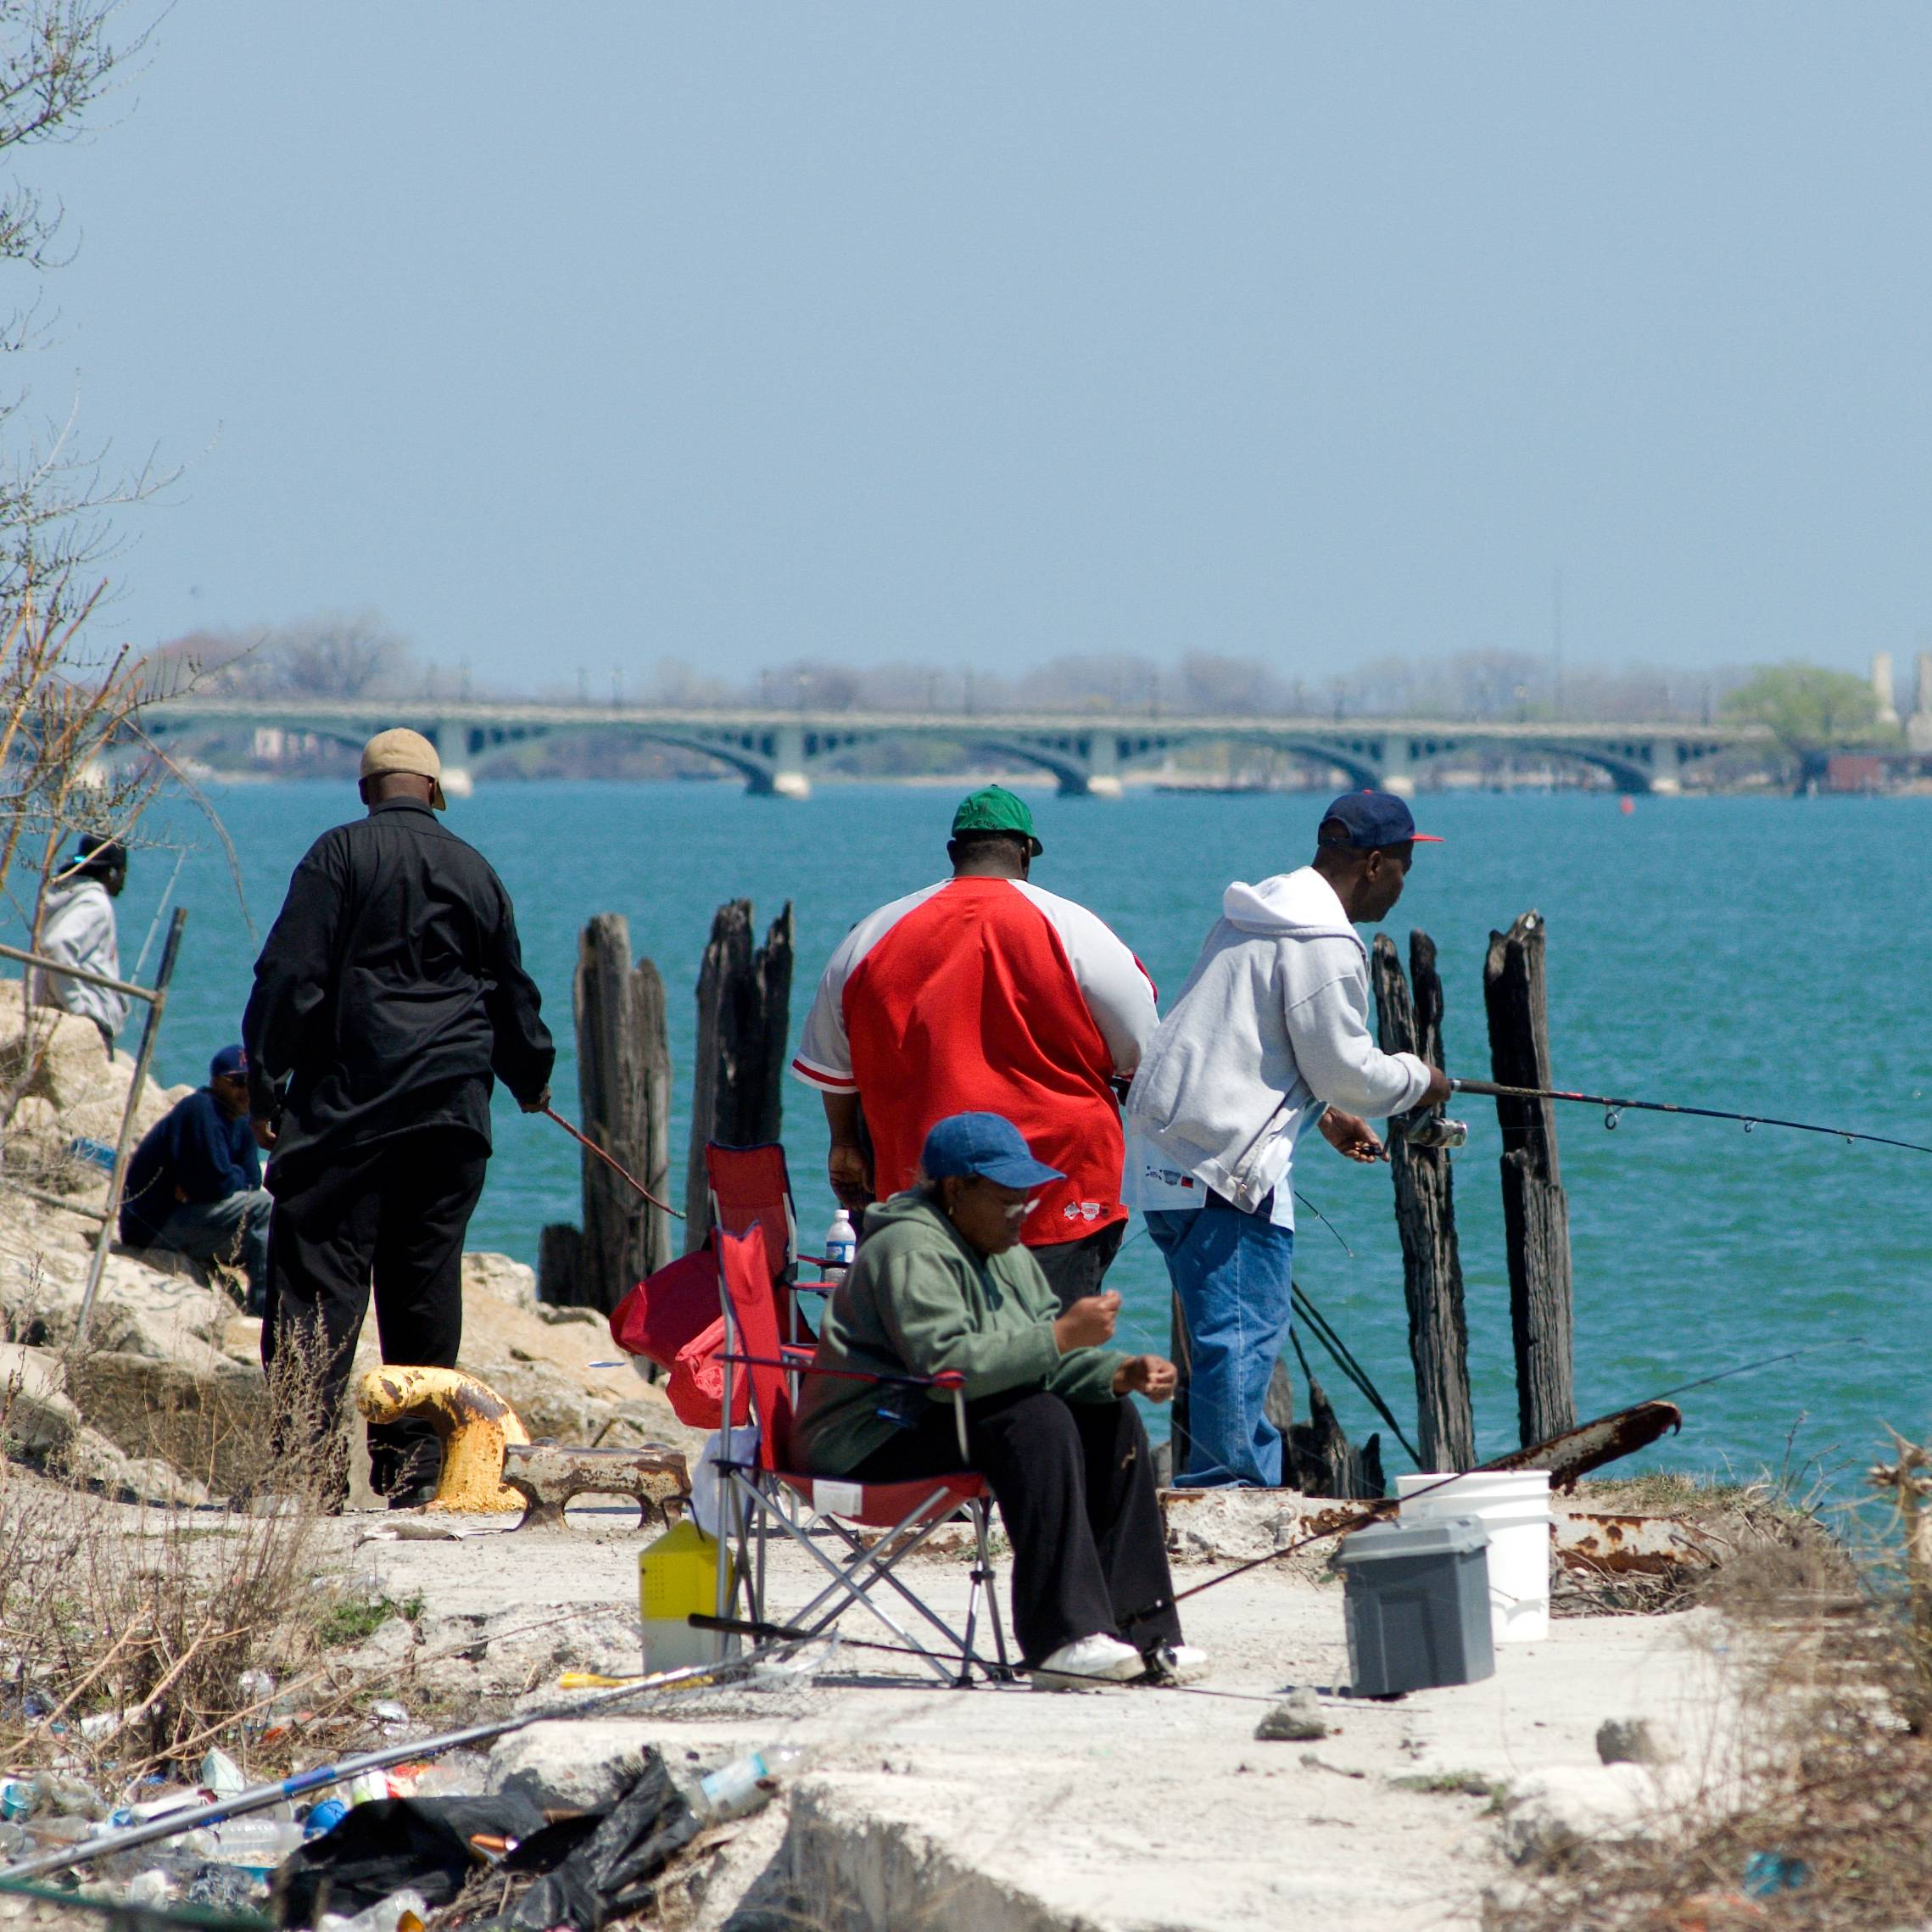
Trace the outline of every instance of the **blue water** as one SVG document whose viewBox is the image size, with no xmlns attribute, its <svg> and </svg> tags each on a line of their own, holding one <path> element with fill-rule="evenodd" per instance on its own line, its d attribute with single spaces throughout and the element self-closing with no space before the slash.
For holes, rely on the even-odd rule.
<svg viewBox="0 0 1932 1932">
<path fill-rule="evenodd" d="M 1423 823 L 1449 842 L 1423 849 L 1388 930 L 1427 927 L 1440 947 L 1451 1071 L 1488 1074 L 1480 974 L 1488 932 L 1533 906 L 1549 919 L 1551 1033 L 1560 1084 L 1794 1115 L 1932 1142 L 1932 1045 L 1924 950 L 1932 801 L 1642 798 L 1628 817 L 1605 795 L 1449 795 L 1421 800 Z M 1932 1400 L 1926 1321 L 1932 1159 L 1801 1135 L 1628 1114 L 1613 1134 L 1591 1109 L 1566 1108 L 1560 1126 L 1575 1260 L 1578 1404 L 1589 1415 L 1774 1350 L 1862 1338 L 1685 1396 L 1686 1430 L 1650 1462 L 1749 1475 L 1793 1455 L 1842 1469 L 1873 1446 L 1884 1422 L 1924 1432 Z M 667 981 L 678 1097 L 687 1102 L 696 968 L 716 904 L 749 896 L 763 925 L 789 896 L 798 912 L 795 1030 L 826 956 L 851 923 L 876 905 L 941 875 L 951 790 L 827 786 L 804 805 L 745 796 L 725 785 L 485 786 L 449 820 L 490 857 L 515 896 L 526 952 L 562 1049 L 556 1092 L 574 1113 L 569 992 L 577 931 L 592 913 L 618 911 Z M 1259 878 L 1304 862 L 1321 801 L 1310 796 L 1141 795 L 1115 802 L 1040 798 L 1040 884 L 1094 907 L 1133 946 L 1165 992 L 1178 991 L 1229 878 Z M 318 784 L 217 788 L 214 801 L 236 849 L 252 932 L 217 838 L 183 806 L 149 822 L 149 833 L 187 846 L 178 896 L 192 916 L 159 1058 L 167 1082 L 198 1080 L 210 1050 L 237 1034 L 255 947 L 308 841 L 358 808 L 347 786 Z M 1351 1167 L 1311 1139 L 1297 1180 L 1353 1251 L 1304 1213 L 1297 1275 L 1404 1417 L 1414 1412 L 1388 1171 Z M 1477 1428 L 1486 1451 L 1513 1446 L 1515 1410 L 1493 1106 L 1467 1101 L 1471 1139 L 1455 1164 Z M 499 1096 L 497 1153 L 471 1240 L 533 1262 L 541 1224 L 577 1218 L 578 1154 L 554 1125 L 524 1119 Z M 805 1230 L 829 1216 L 818 1097 L 789 1083 L 784 1129 Z M 1165 1347 L 1164 1271 L 1138 1224 L 1114 1270 L 1136 1343 Z M 124 960 L 138 949 L 174 854 L 140 858 L 121 907 Z M 1309 1351 L 1351 1434 L 1375 1427 L 1366 1404 Z M 673 1123 L 673 1178 L 682 1200 L 684 1118 Z"/>
</svg>

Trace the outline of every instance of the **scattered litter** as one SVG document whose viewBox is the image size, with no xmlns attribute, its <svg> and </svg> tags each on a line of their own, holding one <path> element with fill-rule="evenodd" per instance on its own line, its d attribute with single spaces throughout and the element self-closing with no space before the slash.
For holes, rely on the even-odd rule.
<svg viewBox="0 0 1932 1932">
<path fill-rule="evenodd" d="M 320 1801 L 310 1808 L 304 1822 L 305 1834 L 310 1837 L 321 1836 L 349 1813 L 349 1805 L 341 1798 L 332 1797 Z"/>
<path fill-rule="evenodd" d="M 410 1886 L 430 1907 L 449 1903 L 477 1867 L 472 1834 L 485 1834 L 520 1840 L 542 1833 L 546 1822 L 540 1806 L 522 1792 L 507 1791 L 492 1796 L 377 1800 L 357 1805 L 329 1831 L 293 1849 L 274 1877 L 274 1896 L 279 1924 L 314 1926 L 324 1911 L 352 1918 Z"/>
<path fill-rule="evenodd" d="M 755 1689 L 774 1690 L 803 1688 L 829 1671 L 838 1654 L 840 1639 L 835 1631 L 829 1638 L 816 1643 L 801 1645 L 789 1655 L 774 1656 L 757 1663 L 749 1673 L 748 1687 Z"/>
<path fill-rule="evenodd" d="M 406 1723 L 408 1719 L 407 1709 L 399 1702 L 393 1700 L 381 1700 L 371 1706 L 371 1716 L 377 1721 L 383 1723 L 398 1724 Z"/>
<path fill-rule="evenodd" d="M 691 1806 L 706 1825 L 713 1825 L 744 1816 L 768 1802 L 780 1778 L 796 1770 L 807 1756 L 803 1746 L 780 1743 L 740 1756 L 701 1779 Z"/>
<path fill-rule="evenodd" d="M 202 1761 L 199 1775 L 202 1788 L 219 1797 L 236 1795 L 247 1789 L 247 1781 L 238 1765 L 224 1751 L 216 1747 L 209 1751 Z"/>
<path fill-rule="evenodd" d="M 405 1888 L 347 1918 L 325 1912 L 316 1922 L 317 1932 L 419 1932 L 432 1907 L 420 1892 L 412 1888 Z"/>
<path fill-rule="evenodd" d="M 358 1539 L 358 1545 L 394 1540 L 458 1540 L 489 1533 L 483 1527 L 423 1518 L 405 1517 L 365 1530 Z"/>
<path fill-rule="evenodd" d="M 1743 1889 L 1748 1897 L 1761 1899 L 1773 1896 L 1780 1892 L 1797 1890 L 1805 1885 L 1810 1873 L 1805 1862 L 1767 1851 L 1751 1854 L 1744 1869 Z"/>
<path fill-rule="evenodd" d="M 1330 1728 L 1321 1715 L 1314 1694 L 1304 1687 L 1293 1692 L 1285 1701 L 1270 1708 L 1260 1719 L 1254 1734 L 1256 1740 L 1310 1742 L 1326 1737 Z"/>
</svg>

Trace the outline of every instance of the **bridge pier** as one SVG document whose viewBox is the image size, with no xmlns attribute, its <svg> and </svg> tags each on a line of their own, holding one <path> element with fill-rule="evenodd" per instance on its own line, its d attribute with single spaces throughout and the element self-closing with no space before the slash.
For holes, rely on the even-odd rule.
<svg viewBox="0 0 1932 1932">
<path fill-rule="evenodd" d="M 1124 796 L 1117 740 L 1111 733 L 1096 734 L 1091 745 L 1085 781 L 1079 788 L 1086 796 L 1117 799 Z M 1069 789 L 1067 779 L 1061 779 L 1061 793 L 1065 794 Z"/>
<path fill-rule="evenodd" d="M 1390 734 L 1384 740 L 1377 788 L 1397 796 L 1410 798 L 1415 796 L 1416 785 L 1409 742 L 1406 737 Z"/>
<path fill-rule="evenodd" d="M 771 768 L 768 775 L 752 775 L 748 789 L 754 795 L 769 796 L 802 801 L 810 797 L 812 789 L 806 768 L 806 752 L 802 727 L 784 724 L 775 733 Z"/>
</svg>

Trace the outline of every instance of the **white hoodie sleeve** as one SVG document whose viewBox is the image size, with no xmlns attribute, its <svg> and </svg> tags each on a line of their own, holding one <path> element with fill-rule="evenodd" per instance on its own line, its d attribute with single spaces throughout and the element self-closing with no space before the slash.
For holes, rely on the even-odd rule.
<svg viewBox="0 0 1932 1932">
<path fill-rule="evenodd" d="M 1366 1025 L 1367 993 L 1365 974 L 1348 972 L 1327 981 L 1287 1008 L 1286 1021 L 1297 1067 L 1317 1099 L 1376 1119 L 1404 1113 L 1417 1104 L 1427 1086 L 1430 1072 L 1421 1059 L 1410 1053 L 1384 1054 L 1375 1046 Z"/>
</svg>

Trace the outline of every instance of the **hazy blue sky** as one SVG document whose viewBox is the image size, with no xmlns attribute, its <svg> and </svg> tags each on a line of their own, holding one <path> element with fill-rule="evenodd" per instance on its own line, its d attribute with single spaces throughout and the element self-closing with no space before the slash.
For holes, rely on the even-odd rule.
<svg viewBox="0 0 1932 1932">
<path fill-rule="evenodd" d="M 53 282 L 51 345 L 31 360 L 36 399 L 132 459 L 153 446 L 188 471 L 165 505 L 134 514 L 113 623 L 136 639 L 371 606 L 428 655 L 515 685 L 673 658 L 733 674 L 793 657 L 976 659 L 1009 670 L 1065 651 L 1237 651 L 1319 676 L 1349 655 L 1549 645 L 1553 571 L 1564 572 L 1572 661 L 1706 663 L 1795 654 L 1856 666 L 1875 646 L 1909 652 L 1931 628 L 1932 11 L 1918 5 L 998 5 L 284 4 L 177 0 L 139 74 L 87 142 L 33 156 L 31 177 L 65 198 L 79 256 Z"/>
</svg>

